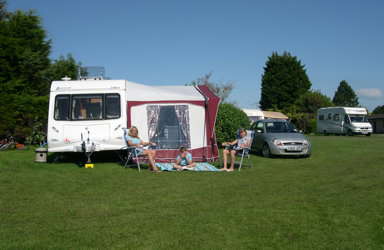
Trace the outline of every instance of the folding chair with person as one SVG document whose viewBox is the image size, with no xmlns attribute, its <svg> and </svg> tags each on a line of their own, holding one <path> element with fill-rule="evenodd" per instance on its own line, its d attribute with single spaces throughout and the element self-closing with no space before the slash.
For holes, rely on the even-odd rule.
<svg viewBox="0 0 384 250">
<path fill-rule="evenodd" d="M 143 157 L 149 162 L 149 168 L 151 171 L 158 172 L 158 169 L 155 164 L 156 151 L 149 148 L 144 147 L 150 146 L 154 146 L 157 144 L 150 142 L 145 142 L 141 140 L 138 136 L 138 129 L 134 126 L 129 129 L 124 129 L 124 138 L 127 145 L 120 150 L 127 152 L 123 159 L 125 160 L 124 167 L 126 167 L 130 161 L 134 161 L 137 166 L 139 171 L 141 171 L 140 164 L 140 158 Z"/>
<path fill-rule="evenodd" d="M 250 130 L 239 129 L 237 132 L 237 139 L 231 142 L 225 142 L 221 145 L 225 146 L 225 148 L 223 151 L 223 157 L 224 165 L 222 170 L 225 171 L 230 171 L 228 172 L 234 171 L 235 160 L 236 156 L 241 156 L 241 158 L 239 164 L 239 170 L 240 172 L 242 166 L 245 159 L 250 159 L 249 153 L 250 153 L 252 143 L 254 135 L 254 131 Z M 231 161 L 229 170 L 227 167 L 227 159 L 229 154 L 230 155 L 230 159 Z"/>
<path fill-rule="evenodd" d="M 122 158 L 122 163 L 123 163 L 125 168 L 128 166 L 129 162 L 135 162 L 139 171 L 141 171 L 140 165 L 139 156 L 137 149 L 137 147 L 129 145 L 127 139 L 126 140 L 128 133 L 128 129 L 124 128 L 124 139 L 126 144 L 127 145 L 120 149 L 124 152 Z"/>
<path fill-rule="evenodd" d="M 244 145 L 244 147 L 242 147 L 242 149 L 237 152 L 237 154 L 242 156 L 241 157 L 239 168 L 239 172 L 240 171 L 244 160 L 245 159 L 250 162 L 250 166 L 253 167 L 252 162 L 250 159 L 250 153 L 253 140 L 254 136 L 254 131 L 252 130 L 246 130 L 247 145 Z"/>
</svg>

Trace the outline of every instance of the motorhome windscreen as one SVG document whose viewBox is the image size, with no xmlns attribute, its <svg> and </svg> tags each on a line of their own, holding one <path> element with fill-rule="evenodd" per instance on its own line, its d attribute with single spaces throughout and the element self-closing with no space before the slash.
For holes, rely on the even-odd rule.
<svg viewBox="0 0 384 250">
<path fill-rule="evenodd" d="M 364 115 L 350 115 L 352 114 L 349 115 L 351 122 L 368 122 L 367 117 Z"/>
<path fill-rule="evenodd" d="M 297 131 L 292 123 L 286 122 L 267 122 L 266 125 L 266 129 L 267 133 L 292 133 Z"/>
<path fill-rule="evenodd" d="M 71 116 L 72 120 L 99 120 L 103 118 L 102 114 L 103 108 L 103 96 L 101 95 L 74 95 L 72 98 L 72 114 Z"/>
<path fill-rule="evenodd" d="M 190 133 L 189 112 L 188 105 L 148 105 L 147 108 L 147 113 L 148 135 L 150 141 L 157 143 L 157 149 L 177 149 L 182 146 L 190 148 L 191 144 L 190 139 Z"/>
</svg>

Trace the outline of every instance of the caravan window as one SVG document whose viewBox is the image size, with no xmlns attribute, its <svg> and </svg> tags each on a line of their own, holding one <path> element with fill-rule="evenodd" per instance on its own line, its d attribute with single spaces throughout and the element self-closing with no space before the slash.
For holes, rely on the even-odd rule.
<svg viewBox="0 0 384 250">
<path fill-rule="evenodd" d="M 54 120 L 69 120 L 69 112 L 70 96 L 68 95 L 57 95 L 55 99 Z"/>
<path fill-rule="evenodd" d="M 332 120 L 332 113 L 328 113 L 328 118 L 326 119 L 331 120 Z"/>
<path fill-rule="evenodd" d="M 324 115 L 322 114 L 320 115 L 319 116 L 319 120 L 324 120 Z"/>
<path fill-rule="evenodd" d="M 339 121 L 340 119 L 340 115 L 338 114 L 334 114 L 333 119 L 335 121 Z"/>
<path fill-rule="evenodd" d="M 121 118 L 120 94 L 95 94 L 73 95 L 57 95 L 55 100 L 54 119 L 57 120 L 91 120 L 114 119 Z"/>
<path fill-rule="evenodd" d="M 120 107 L 120 95 L 118 94 L 107 94 L 105 97 L 106 115 L 106 119 L 115 119 L 120 117 L 120 112 L 121 114 Z"/>
<path fill-rule="evenodd" d="M 190 139 L 190 133 L 189 112 L 188 105 L 148 105 L 147 108 L 147 118 L 149 141 L 156 142 L 158 149 L 177 149 L 182 146 L 190 148 L 191 144 Z"/>
<path fill-rule="evenodd" d="M 72 98 L 72 114 L 71 116 L 72 120 L 99 120 L 103 118 L 103 95 L 73 95 Z"/>
</svg>

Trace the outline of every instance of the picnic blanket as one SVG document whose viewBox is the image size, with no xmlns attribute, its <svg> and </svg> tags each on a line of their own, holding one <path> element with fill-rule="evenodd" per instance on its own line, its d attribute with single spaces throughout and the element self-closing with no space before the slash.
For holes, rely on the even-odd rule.
<svg viewBox="0 0 384 250">
<path fill-rule="evenodd" d="M 200 162 L 195 164 L 197 165 L 193 168 L 188 171 L 221 171 L 209 163 L 204 162 Z M 173 168 L 173 164 L 171 163 L 156 163 L 156 166 L 162 171 L 175 171 L 177 170 Z"/>
</svg>

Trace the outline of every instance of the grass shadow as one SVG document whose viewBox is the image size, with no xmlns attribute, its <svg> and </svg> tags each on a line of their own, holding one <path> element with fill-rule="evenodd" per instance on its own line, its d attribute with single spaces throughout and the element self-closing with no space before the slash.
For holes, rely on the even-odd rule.
<svg viewBox="0 0 384 250">
<path fill-rule="evenodd" d="M 49 153 L 47 157 L 47 162 L 50 163 L 74 163 L 78 165 L 79 167 L 83 167 L 86 162 L 87 162 L 87 158 L 85 154 L 80 152 L 60 152 L 56 153 Z M 118 151 L 103 151 L 99 152 L 96 152 L 92 154 L 90 158 L 92 163 L 116 163 L 121 164 L 122 162 L 122 152 Z"/>
</svg>

